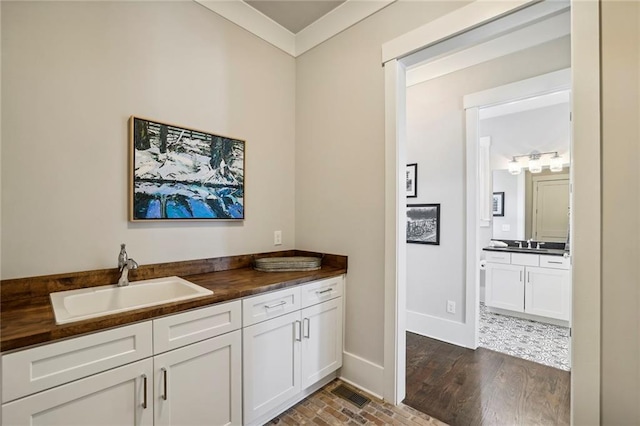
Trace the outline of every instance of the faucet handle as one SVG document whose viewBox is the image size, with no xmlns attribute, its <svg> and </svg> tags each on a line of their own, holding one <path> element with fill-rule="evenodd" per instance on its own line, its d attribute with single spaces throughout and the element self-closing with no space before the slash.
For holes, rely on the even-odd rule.
<svg viewBox="0 0 640 426">
<path fill-rule="evenodd" d="M 537 242 L 537 244 L 536 248 L 539 249 L 541 248 L 541 245 L 545 245 L 545 242 Z"/>
</svg>

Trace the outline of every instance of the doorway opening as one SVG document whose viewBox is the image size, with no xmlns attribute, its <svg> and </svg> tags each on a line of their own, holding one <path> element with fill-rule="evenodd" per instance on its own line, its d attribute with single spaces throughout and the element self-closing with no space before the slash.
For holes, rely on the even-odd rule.
<svg viewBox="0 0 640 426">
<path fill-rule="evenodd" d="M 385 341 L 384 398 L 397 404 L 404 398 L 406 279 L 406 230 L 399 218 L 405 216 L 407 202 L 405 189 L 406 139 L 404 122 L 406 115 L 406 81 L 410 81 L 409 68 L 418 61 L 410 56 L 426 46 L 438 46 L 441 59 L 444 45 L 439 43 L 446 40 L 447 52 L 463 50 L 455 36 L 463 33 L 478 45 L 478 41 L 471 33 L 507 15 L 513 18 L 523 12 L 532 13 L 535 7 L 568 7 L 568 3 L 542 2 L 520 10 L 524 5 L 475 2 L 428 25 L 383 45 L 383 60 L 385 72 L 386 137 L 385 294 Z M 593 187 L 599 187 L 599 92 L 593 88 L 599 80 L 597 62 L 599 55 L 597 37 L 585 37 L 598 29 L 598 8 L 579 3 L 571 9 L 572 30 L 579 32 L 571 41 L 574 71 L 572 84 L 574 112 L 573 133 L 582 142 L 578 151 L 571 150 L 581 162 L 581 170 L 571 170 L 576 185 L 584 190 L 574 193 L 574 207 L 581 207 L 579 220 L 573 216 L 572 245 L 575 251 L 574 270 L 581 278 L 599 276 L 599 251 L 590 254 L 585 247 L 599 247 L 599 233 L 588 231 L 593 225 L 599 229 L 600 217 L 598 210 L 585 208 L 594 202 L 600 203 L 600 197 L 593 198 Z M 572 390 L 572 407 L 577 406 L 581 409 L 575 420 L 599 414 L 598 401 L 600 379 L 590 366 L 599 365 L 599 295 L 600 281 L 594 279 L 573 289 L 579 302 L 573 311 L 574 340 L 580 335 L 580 355 L 573 354 L 572 383 L 580 382 L 580 386 Z M 476 194 L 480 183 L 477 175 L 467 175 L 465 206 L 466 215 L 464 225 L 469 230 L 477 227 L 479 200 L 469 194 Z M 467 319 L 478 314 L 473 301 L 478 301 L 477 286 L 465 285 L 465 296 L 462 308 L 465 328 L 459 326 L 460 336 L 472 346 L 474 333 L 469 331 Z M 475 233 L 467 232 L 472 237 L 465 247 L 465 261 L 477 262 L 478 239 Z M 480 268 L 467 268 L 466 283 L 476 283 Z M 500 21 L 499 27 L 503 34 L 515 28 Z M 541 13 L 546 17 L 559 13 L 557 9 Z M 540 15 L 532 20 L 530 13 L 524 20 L 529 23 L 540 19 Z M 478 151 L 472 151 L 466 158 L 477 159 Z"/>
</svg>

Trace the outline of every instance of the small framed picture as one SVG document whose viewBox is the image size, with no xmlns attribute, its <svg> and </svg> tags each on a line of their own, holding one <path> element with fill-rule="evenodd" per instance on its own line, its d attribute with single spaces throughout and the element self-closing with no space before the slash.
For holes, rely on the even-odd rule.
<svg viewBox="0 0 640 426">
<path fill-rule="evenodd" d="M 428 244 L 439 245 L 440 241 L 440 204 L 409 204 L 407 207 L 407 243 Z"/>
<path fill-rule="evenodd" d="M 504 216 L 504 199 L 505 193 L 503 192 L 494 192 L 493 195 L 492 210 L 493 216 L 497 216 L 501 217 Z"/>
<path fill-rule="evenodd" d="M 417 162 L 412 164 L 408 164 L 406 168 L 406 194 L 407 198 L 417 198 Z"/>
</svg>

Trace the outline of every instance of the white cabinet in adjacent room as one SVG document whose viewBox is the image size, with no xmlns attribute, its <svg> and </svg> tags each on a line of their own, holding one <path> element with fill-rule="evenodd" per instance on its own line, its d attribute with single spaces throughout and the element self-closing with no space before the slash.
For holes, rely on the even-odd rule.
<svg viewBox="0 0 640 426">
<path fill-rule="evenodd" d="M 491 252 L 486 267 L 486 289 L 485 300 L 486 306 L 537 316 L 542 321 L 546 318 L 570 322 L 571 318 L 571 266 L 569 257 L 558 256 L 501 252 L 497 255 Z"/>
<path fill-rule="evenodd" d="M 571 292 L 570 271 L 566 270 L 535 267 L 527 267 L 525 293 L 525 312 L 537 315 L 570 321 L 571 305 Z"/>
<path fill-rule="evenodd" d="M 487 306 L 499 308 L 519 312 L 524 312 L 524 306 L 525 288 L 524 283 L 524 267 L 517 265 L 487 263 L 486 272 L 486 287 L 485 302 Z"/>
</svg>

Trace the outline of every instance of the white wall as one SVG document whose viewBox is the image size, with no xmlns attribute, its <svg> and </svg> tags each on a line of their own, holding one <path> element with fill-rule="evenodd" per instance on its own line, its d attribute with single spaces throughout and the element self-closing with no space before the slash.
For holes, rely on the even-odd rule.
<svg viewBox="0 0 640 426">
<path fill-rule="evenodd" d="M 518 205 L 518 200 L 524 201 L 524 194 L 520 194 L 525 187 L 519 188 L 519 178 L 523 175 L 512 175 L 506 170 L 492 170 L 493 192 L 504 192 L 504 216 L 493 216 L 492 225 L 492 233 L 494 239 L 522 239 L 524 236 L 524 204 L 519 210 Z M 523 235 L 518 235 L 518 229 L 522 229 Z M 503 231 L 503 225 L 507 225 L 509 229 Z"/>
<path fill-rule="evenodd" d="M 7 278 L 115 267 L 120 242 L 126 242 L 129 254 L 141 264 L 204 258 L 295 247 L 294 208 L 295 59 L 193 2 L 2 2 L 2 278 Z M 246 220 L 242 223 L 221 222 L 136 224 L 127 222 L 127 119 L 134 114 L 246 140 Z M 273 230 L 283 230 L 283 246 L 273 247 Z"/>
<path fill-rule="evenodd" d="M 418 198 L 410 201 L 441 203 L 441 246 L 423 246 L 407 244 L 407 329 L 454 343 L 462 343 L 455 338 L 455 325 L 461 326 L 465 318 L 464 305 L 466 284 L 465 279 L 465 184 L 466 162 L 465 116 L 462 101 L 464 95 L 495 87 L 565 68 L 570 67 L 570 37 L 560 39 L 407 88 L 407 163 L 418 163 Z M 446 312 L 447 300 L 453 300 L 457 306 L 457 313 L 452 315 Z"/>
<path fill-rule="evenodd" d="M 349 273 L 346 291 L 346 349 L 350 367 L 343 368 L 343 375 L 353 380 L 358 365 L 376 374 L 363 374 L 370 382 L 370 390 L 382 395 L 384 288 L 384 72 L 380 62 L 382 44 L 465 4 L 461 2 L 396 2 L 310 51 L 297 58 L 296 116 L 296 240 L 298 248 L 343 253 L 349 256 Z M 352 354 L 367 361 L 351 363 Z"/>
</svg>

